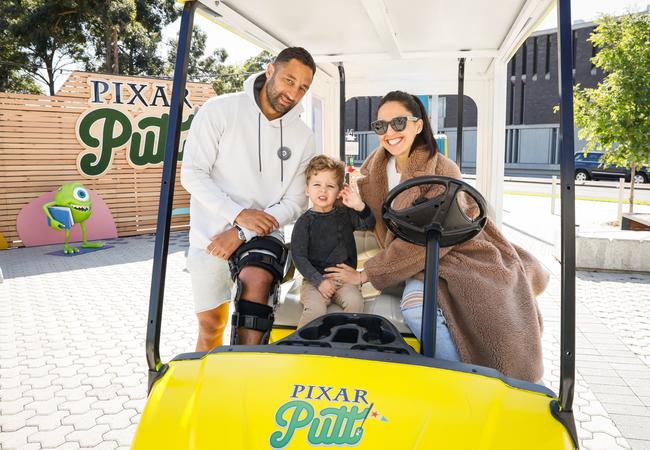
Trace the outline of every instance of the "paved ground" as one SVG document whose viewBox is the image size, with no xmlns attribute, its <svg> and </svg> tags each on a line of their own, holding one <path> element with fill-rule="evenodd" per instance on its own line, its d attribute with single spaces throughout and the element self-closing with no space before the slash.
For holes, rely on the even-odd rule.
<svg viewBox="0 0 650 450">
<path fill-rule="evenodd" d="M 0 284 L 0 446 L 1 450 L 18 449 L 128 448 L 145 401 L 146 391 L 146 363 L 144 357 L 144 340 L 153 249 L 153 236 L 111 240 L 113 248 L 71 258 L 45 255 L 59 247 L 19 249 L 0 252 L 0 266 L 4 273 L 4 283 Z M 582 449 L 650 449 L 650 275 L 579 272 L 577 278 L 578 314 L 578 364 L 575 404 Z M 544 343 L 546 372 L 545 383 L 557 391 L 559 335 L 559 266 L 552 256 L 552 241 L 557 220 L 549 214 L 549 199 L 517 196 L 505 196 L 504 230 L 511 239 L 532 250 L 553 273 L 551 284 L 539 301 L 545 317 Z M 187 234 L 174 232 L 170 249 L 161 348 L 163 360 L 193 349 L 196 327 L 193 315 L 188 274 L 183 271 Z M 600 225 L 605 211 L 601 205 L 581 204 L 578 208 L 578 221 Z"/>
</svg>

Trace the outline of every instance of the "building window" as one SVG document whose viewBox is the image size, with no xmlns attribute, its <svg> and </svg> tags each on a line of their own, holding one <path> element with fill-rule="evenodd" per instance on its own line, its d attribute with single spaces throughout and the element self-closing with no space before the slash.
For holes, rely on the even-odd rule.
<svg viewBox="0 0 650 450">
<path fill-rule="evenodd" d="M 592 76 L 596 75 L 597 73 L 597 69 L 593 61 L 593 58 L 597 55 L 598 51 L 598 50 L 592 41 L 591 45 L 591 49 L 590 68 L 590 72 Z"/>
<path fill-rule="evenodd" d="M 510 84 L 509 113 L 510 111 L 509 118 L 509 124 L 514 124 L 514 116 L 515 94 L 515 83 L 513 79 Z"/>
<path fill-rule="evenodd" d="M 538 37 L 534 37 L 533 40 L 533 65 L 532 69 L 533 73 L 533 80 L 536 80 L 537 76 L 538 58 Z"/>
<path fill-rule="evenodd" d="M 545 65 L 545 77 L 546 79 L 550 79 L 550 66 L 551 44 L 551 36 L 550 34 L 546 36 L 546 44 Z"/>
<path fill-rule="evenodd" d="M 524 124 L 524 120 L 525 100 L 525 93 L 526 83 L 525 79 L 522 79 L 521 82 L 520 103 L 520 111 L 519 124 Z"/>
<path fill-rule="evenodd" d="M 577 30 L 574 30 L 572 34 L 572 64 L 573 72 L 575 75 L 577 56 L 577 50 L 578 34 Z"/>
<path fill-rule="evenodd" d="M 527 44 L 525 41 L 522 47 L 522 66 L 521 73 L 524 78 L 524 80 L 527 73 Z"/>
</svg>

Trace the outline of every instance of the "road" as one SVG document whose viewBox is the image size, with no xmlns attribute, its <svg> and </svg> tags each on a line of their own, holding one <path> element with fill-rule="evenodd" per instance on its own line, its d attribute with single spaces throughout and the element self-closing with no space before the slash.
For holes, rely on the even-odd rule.
<svg viewBox="0 0 650 450">
<path fill-rule="evenodd" d="M 619 192 L 617 183 L 600 181 L 596 182 L 591 181 L 583 184 L 576 184 L 576 197 L 585 200 L 592 199 L 597 200 L 606 199 L 612 201 L 618 200 Z M 528 193 L 536 195 L 550 195 L 552 189 L 550 180 L 531 178 L 506 178 L 504 189 L 504 193 Z M 650 185 L 643 185 L 635 187 L 635 202 L 648 202 L 650 205 Z M 624 199 L 629 198 L 629 182 L 625 190 Z M 559 180 L 558 182 L 558 196 L 559 194 Z"/>
</svg>

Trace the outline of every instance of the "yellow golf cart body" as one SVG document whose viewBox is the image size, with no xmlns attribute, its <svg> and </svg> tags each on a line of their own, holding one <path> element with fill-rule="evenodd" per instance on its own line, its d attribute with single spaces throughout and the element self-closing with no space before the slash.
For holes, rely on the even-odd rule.
<svg viewBox="0 0 650 450">
<path fill-rule="evenodd" d="M 536 392 L 498 378 L 472 372 L 486 369 L 460 364 L 437 364 L 422 356 L 385 358 L 359 351 L 335 357 L 327 352 L 306 355 L 289 346 L 293 352 L 223 350 L 201 357 L 181 356 L 169 363 L 169 369 L 155 385 L 145 408 L 133 446 L 134 449 L 209 449 L 291 449 L 338 446 L 366 449 L 459 449 L 541 450 L 574 448 L 569 434 L 551 414 L 551 393 Z"/>
</svg>

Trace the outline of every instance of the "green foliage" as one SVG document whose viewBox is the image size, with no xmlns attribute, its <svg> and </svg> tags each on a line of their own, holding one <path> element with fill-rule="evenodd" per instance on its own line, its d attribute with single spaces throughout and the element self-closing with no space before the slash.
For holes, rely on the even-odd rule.
<svg viewBox="0 0 650 450">
<path fill-rule="evenodd" d="M 20 52 L 18 45 L 11 32 L 10 29 L 15 20 L 15 11 L 13 10 L 11 2 L 0 3 L 0 92 L 7 92 L 37 94 L 40 93 L 40 89 L 32 79 L 26 75 L 24 68 L 28 63 L 27 56 Z"/>
<path fill-rule="evenodd" d="M 162 28 L 177 18 L 179 13 L 174 0 L 79 0 L 84 2 L 87 13 L 86 20 L 88 37 L 95 50 L 89 55 L 86 70 L 128 75 L 159 76 L 165 75 L 164 59 L 157 53 L 162 40 Z"/>
<path fill-rule="evenodd" d="M 604 16 L 598 21 L 598 25 L 589 39 L 599 51 L 591 61 L 605 72 L 605 79 L 594 89 L 583 89 L 578 85 L 575 90 L 575 121 L 580 128 L 579 137 L 586 140 L 585 152 L 596 150 L 605 150 L 603 160 L 607 165 L 634 166 L 650 162 L 650 16 L 646 14 L 629 14 L 619 18 Z"/>
<path fill-rule="evenodd" d="M 174 0 L 0 0 L 0 91 L 40 93 L 36 79 L 48 85 L 48 92 L 53 96 L 56 78 L 69 68 L 82 64 L 87 71 L 141 76 L 172 77 L 176 54 L 177 39 L 168 43 L 169 53 L 162 51 L 162 29 L 177 18 L 181 12 Z M 211 83 L 218 94 L 241 91 L 245 80 L 250 74 L 264 70 L 267 64 L 273 61 L 273 55 L 265 51 L 239 64 L 225 64 L 228 55 L 225 49 L 218 49 L 206 56 L 207 33 L 194 28 L 188 71 L 189 80 Z"/>
<path fill-rule="evenodd" d="M 215 73 L 212 79 L 212 85 L 215 91 L 219 95 L 232 92 L 237 92 L 242 90 L 244 81 L 252 74 L 264 70 L 268 64 L 273 62 L 274 56 L 265 49 L 257 55 L 246 60 L 240 65 L 233 65 L 219 64 Z"/>
<path fill-rule="evenodd" d="M 193 28 L 192 38 L 188 66 L 188 80 L 196 82 L 209 82 L 220 67 L 228 57 L 227 51 L 223 48 L 215 49 L 211 55 L 204 56 L 207 39 L 207 34 L 197 27 Z M 174 70 L 177 52 L 178 42 L 177 38 L 168 42 L 169 50 L 166 63 L 166 73 L 172 76 Z"/>
<path fill-rule="evenodd" d="M 19 72 L 15 71 L 7 77 L 19 82 L 18 90 L 32 90 L 36 86 L 33 80 L 28 81 L 20 80 L 21 73 L 27 73 L 48 85 L 50 94 L 54 95 L 54 83 L 61 70 L 75 61 L 83 59 L 85 40 L 82 30 L 79 24 L 83 11 L 77 0 L 5 0 L 2 4 L 0 15 L 6 23 L 0 35 L 0 48 L 2 48 L 2 59 L 15 67 L 20 67 Z"/>
</svg>

